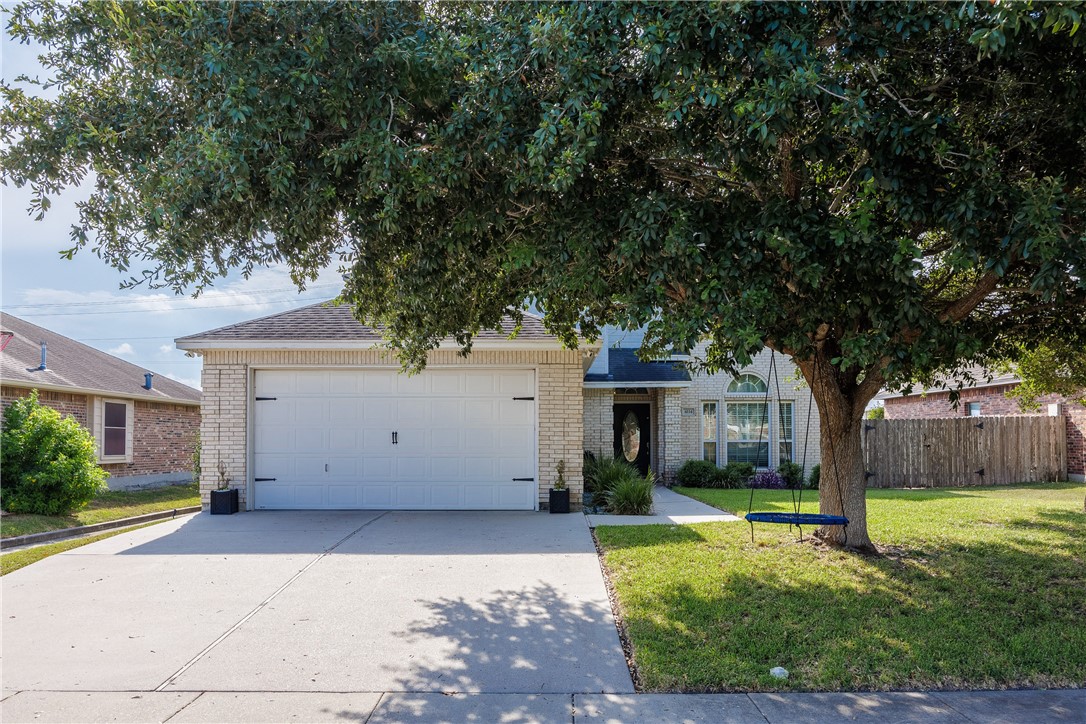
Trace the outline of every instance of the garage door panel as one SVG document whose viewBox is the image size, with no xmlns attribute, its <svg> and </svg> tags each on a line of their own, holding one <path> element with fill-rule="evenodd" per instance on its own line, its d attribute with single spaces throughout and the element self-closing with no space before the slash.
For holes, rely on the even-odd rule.
<svg viewBox="0 0 1086 724">
<path fill-rule="evenodd" d="M 371 426 L 378 426 L 391 432 L 395 419 L 395 401 L 391 398 L 376 398 L 366 397 L 361 400 L 362 422 L 368 431 Z"/>
<path fill-rule="evenodd" d="M 401 396 L 421 396 L 431 394 L 430 382 L 433 375 L 421 373 L 416 375 L 400 374 L 396 376 L 396 393 Z"/>
<path fill-rule="evenodd" d="M 465 426 L 478 425 L 482 425 L 489 426 L 494 424 L 498 410 L 495 400 L 477 400 L 474 399 L 465 401 L 464 408 L 464 416 L 463 421 Z"/>
<path fill-rule="evenodd" d="M 431 507 L 429 504 L 428 486 L 404 484 L 400 484 L 392 487 L 393 499 L 392 507 L 408 509 L 423 509 Z"/>
<path fill-rule="evenodd" d="M 254 502 L 257 508 L 534 509 L 537 495 L 535 482 L 512 479 L 535 477 L 536 404 L 530 400 L 512 400 L 513 395 L 530 397 L 535 393 L 533 370 L 433 369 L 409 378 L 390 369 L 342 370 L 256 371 L 254 388 L 279 399 L 254 405 L 254 477 L 277 479 L 256 483 Z M 391 442 L 395 431 L 398 445 Z"/>
<path fill-rule="evenodd" d="M 329 394 L 345 396 L 354 396 L 363 393 L 362 385 L 363 378 L 359 376 L 355 370 L 334 370 L 327 373 L 328 387 Z"/>
<path fill-rule="evenodd" d="M 431 424 L 430 415 L 431 400 L 424 398 L 402 399 L 396 400 L 395 409 L 396 407 L 395 419 L 401 427 L 409 425 L 427 425 Z"/>
<path fill-rule="evenodd" d="M 445 485 L 443 486 L 432 486 L 430 490 L 430 505 L 435 508 L 444 509 L 455 509 L 463 507 L 463 502 L 461 496 L 461 490 L 459 486 L 454 487 Z"/>
<path fill-rule="evenodd" d="M 501 451 L 517 452 L 531 449 L 532 441 L 534 437 L 533 431 L 525 427 L 504 427 L 498 431 L 499 442 L 498 444 Z"/>
<path fill-rule="evenodd" d="M 328 421 L 328 400 L 317 398 L 312 399 L 306 398 L 301 398 L 294 402 L 294 420 L 297 424 L 304 425 L 325 425 Z"/>
<path fill-rule="evenodd" d="M 254 388 L 256 396 L 275 396 L 279 394 L 289 394 L 295 392 L 294 383 L 297 373 L 290 371 L 261 371 L 256 376 Z"/>
<path fill-rule="evenodd" d="M 450 396 L 459 396 L 464 394 L 464 384 L 463 377 L 458 374 L 434 374 L 432 378 L 431 388 L 430 392 L 433 397 Z"/>
<path fill-rule="evenodd" d="M 534 396 L 534 387 L 535 385 L 534 376 L 515 373 L 498 373 L 498 390 L 503 397 L 529 397 Z"/>
<path fill-rule="evenodd" d="M 329 449 L 327 438 L 330 437 L 332 431 L 318 427 L 306 427 L 298 427 L 294 432 L 294 445 L 292 449 L 301 449 L 316 452 L 323 452 Z"/>
<path fill-rule="evenodd" d="M 430 446 L 432 451 L 436 453 L 449 452 L 454 452 L 462 449 L 463 445 L 462 436 L 462 430 L 457 428 L 449 428 L 439 427 L 430 431 Z"/>
<path fill-rule="evenodd" d="M 328 501 L 329 507 L 346 509 L 359 507 L 358 493 L 360 489 L 353 485 L 330 485 L 328 488 Z"/>
<path fill-rule="evenodd" d="M 430 478 L 429 469 L 430 459 L 422 457 L 398 457 L 394 458 L 394 475 L 397 480 L 424 482 Z"/>
<path fill-rule="evenodd" d="M 347 451 L 356 452 L 365 444 L 357 429 L 349 428 L 337 428 L 330 431 L 329 440 L 329 450 L 333 452 Z"/>
</svg>

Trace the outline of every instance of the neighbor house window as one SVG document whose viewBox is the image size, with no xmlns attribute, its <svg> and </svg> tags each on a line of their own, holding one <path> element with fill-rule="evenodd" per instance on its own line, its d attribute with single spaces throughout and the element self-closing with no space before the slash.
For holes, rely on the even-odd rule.
<svg viewBox="0 0 1086 724">
<path fill-rule="evenodd" d="M 778 434 L 779 448 L 779 462 L 794 462 L 793 451 L 794 405 L 792 401 L 781 401 L 779 404 L 779 430 Z"/>
<path fill-rule="evenodd" d="M 103 457 L 125 456 L 126 452 L 127 428 L 127 406 L 123 403 L 103 402 Z"/>
<path fill-rule="evenodd" d="M 108 463 L 131 462 L 133 438 L 133 405 L 132 401 L 96 398 L 94 404 L 93 427 L 99 454 L 99 461 Z"/>
<path fill-rule="evenodd" d="M 715 463 L 717 462 L 717 403 L 713 402 L 703 402 L 702 427 L 703 460 Z"/>
<path fill-rule="evenodd" d="M 728 401 L 727 406 L 727 462 L 748 462 L 759 468 L 769 468 L 769 417 L 766 402 L 736 402 Z"/>
<path fill-rule="evenodd" d="M 969 416 L 976 417 L 981 415 L 981 403 L 977 402 L 972 402 L 967 405 L 968 414 Z"/>
</svg>

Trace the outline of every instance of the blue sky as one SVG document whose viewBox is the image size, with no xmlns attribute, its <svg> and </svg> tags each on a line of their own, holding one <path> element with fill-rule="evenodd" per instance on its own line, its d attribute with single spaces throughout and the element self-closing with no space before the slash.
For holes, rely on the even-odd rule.
<svg viewBox="0 0 1086 724">
<path fill-rule="evenodd" d="M 52 199 L 53 205 L 42 221 L 36 221 L 27 212 L 31 190 L 2 185 L 2 221 L 0 225 L 0 304 L 5 312 L 116 355 L 157 373 L 199 388 L 201 361 L 187 357 L 173 346 L 174 338 L 334 297 L 341 289 L 339 272 L 329 268 L 302 294 L 297 293 L 284 266 L 260 269 L 246 281 L 237 276 L 222 280 L 198 299 L 146 288 L 121 289 L 119 284 L 127 278 L 86 250 L 70 261 L 60 257 L 60 251 L 70 247 L 69 228 L 77 216 L 75 203 L 87 194 L 76 188 Z M 2 32 L 2 76 L 7 82 L 22 74 L 34 76 L 43 73 L 37 58 L 40 49 L 15 43 Z"/>
</svg>

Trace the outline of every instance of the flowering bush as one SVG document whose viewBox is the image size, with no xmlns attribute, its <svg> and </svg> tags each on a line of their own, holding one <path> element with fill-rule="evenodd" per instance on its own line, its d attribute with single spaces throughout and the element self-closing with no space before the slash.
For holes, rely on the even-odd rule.
<svg viewBox="0 0 1086 724">
<path fill-rule="evenodd" d="M 782 477 L 776 471 L 760 471 L 753 476 L 750 483 L 750 488 L 761 489 L 784 489 L 786 485 Z"/>
</svg>

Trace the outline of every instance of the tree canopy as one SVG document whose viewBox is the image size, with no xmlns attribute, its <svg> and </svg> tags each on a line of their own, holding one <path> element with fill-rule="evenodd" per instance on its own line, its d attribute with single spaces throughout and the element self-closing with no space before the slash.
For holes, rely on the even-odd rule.
<svg viewBox="0 0 1086 724">
<path fill-rule="evenodd" d="M 50 100 L 5 82 L 0 163 L 8 180 L 35 185 L 43 212 L 49 196 L 93 174 L 96 189 L 83 205 L 72 239 L 142 281 L 190 290 L 234 269 L 285 261 L 300 284 L 337 259 L 348 273 L 344 296 L 363 320 L 383 322 L 407 361 L 417 363 L 447 334 L 467 344 L 472 334 L 535 302 L 569 344 L 608 323 L 648 326 L 647 353 L 708 340 L 707 366 L 735 369 L 765 345 L 794 358 L 820 402 L 825 446 L 855 433 L 867 402 L 883 385 L 900 386 L 1009 356 L 1038 340 L 1057 340 L 1080 330 L 1086 318 L 1086 54 L 1078 2 L 1052 3 L 327 3 L 59 3 L 41 0 L 11 10 L 10 33 L 48 46 L 44 62 L 58 93 Z M 853 458 L 844 476 L 863 491 Z"/>
</svg>

